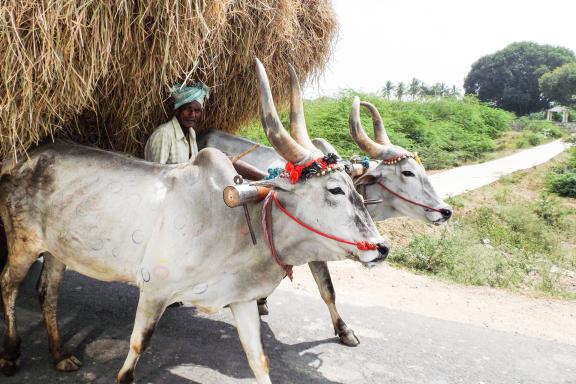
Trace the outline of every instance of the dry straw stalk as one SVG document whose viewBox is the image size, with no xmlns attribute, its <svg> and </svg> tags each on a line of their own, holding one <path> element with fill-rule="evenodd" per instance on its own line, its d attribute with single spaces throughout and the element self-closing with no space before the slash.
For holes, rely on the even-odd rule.
<svg viewBox="0 0 576 384">
<path fill-rule="evenodd" d="M 336 29 L 335 17 L 329 0 L 141 0 L 2 0 L 0 11 L 0 158 L 12 152 L 25 150 L 47 138 L 60 137 L 139 155 L 150 132 L 170 114 L 168 87 L 175 82 L 202 80 L 212 87 L 212 95 L 207 106 L 205 126 L 232 132 L 257 113 L 255 78 L 253 69 L 254 57 L 259 57 L 267 68 L 276 99 L 282 103 L 287 99 L 287 63 L 292 62 L 302 80 L 320 73 L 328 58 Z"/>
</svg>

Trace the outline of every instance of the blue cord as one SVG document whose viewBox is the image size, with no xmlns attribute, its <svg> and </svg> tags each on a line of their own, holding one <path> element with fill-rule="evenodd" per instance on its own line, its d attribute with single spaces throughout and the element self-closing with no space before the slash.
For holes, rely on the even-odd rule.
<svg viewBox="0 0 576 384">
<path fill-rule="evenodd" d="M 268 171 L 268 175 L 265 179 L 265 180 L 269 180 L 273 179 L 278 178 L 283 170 L 282 168 L 269 168 Z"/>
</svg>

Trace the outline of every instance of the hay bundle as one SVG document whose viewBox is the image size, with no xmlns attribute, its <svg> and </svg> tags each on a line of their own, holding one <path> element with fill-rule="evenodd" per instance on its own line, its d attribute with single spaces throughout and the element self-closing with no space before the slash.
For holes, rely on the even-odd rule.
<svg viewBox="0 0 576 384">
<path fill-rule="evenodd" d="M 146 0 L 136 1 L 114 0 L 4 0 L 0 6 L 0 156 L 5 157 L 9 151 L 26 149 L 46 137 L 67 137 L 79 142 L 86 142 L 113 149 L 138 154 L 151 131 L 171 113 L 167 99 L 169 85 L 178 82 L 201 80 L 213 88 L 207 109 L 205 126 L 232 132 L 257 113 L 256 84 L 253 67 L 254 57 L 259 57 L 267 68 L 275 96 L 281 102 L 286 100 L 288 88 L 286 63 L 292 62 L 302 79 L 320 72 L 327 60 L 336 28 L 335 18 L 329 0 Z"/>
</svg>

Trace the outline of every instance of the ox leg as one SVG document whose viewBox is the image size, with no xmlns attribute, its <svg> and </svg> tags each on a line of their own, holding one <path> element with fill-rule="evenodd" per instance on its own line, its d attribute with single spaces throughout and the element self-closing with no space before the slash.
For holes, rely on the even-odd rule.
<svg viewBox="0 0 576 384">
<path fill-rule="evenodd" d="M 18 334 L 16 325 L 15 308 L 16 300 L 19 286 L 26 276 L 30 267 L 37 258 L 40 252 L 34 252 L 25 247 L 25 243 L 16 241 L 10 249 L 10 257 L 0 277 L 0 290 L 2 295 L 6 329 L 3 344 L 3 350 L 0 354 L 0 369 L 4 375 L 11 376 L 17 372 L 20 364 L 20 338 Z"/>
<path fill-rule="evenodd" d="M 129 384 L 134 382 L 134 371 L 140 356 L 145 350 L 149 343 L 156 325 L 160 318 L 166 305 L 156 299 L 148 298 L 145 292 L 141 290 L 134 326 L 130 341 L 130 349 L 123 366 L 118 374 L 117 379 L 117 384 Z"/>
<path fill-rule="evenodd" d="M 270 384 L 268 360 L 263 351 L 260 330 L 260 319 L 257 306 L 255 301 L 247 302 L 229 304 L 234 317 L 241 342 L 251 368 L 256 378 L 257 384 Z"/>
<path fill-rule="evenodd" d="M 38 280 L 36 289 L 38 293 L 43 317 L 48 335 L 50 353 L 54 359 L 55 367 L 58 371 L 65 372 L 70 372 L 78 370 L 81 365 L 81 361 L 63 349 L 57 321 L 57 315 L 58 293 L 64 274 L 66 268 L 65 264 L 61 262 L 48 253 L 44 253 L 44 261 L 41 273 Z"/>
<path fill-rule="evenodd" d="M 334 287 L 330 275 L 328 267 L 326 262 L 319 262 L 317 261 L 308 263 L 313 276 L 319 289 L 321 295 L 329 310 L 334 328 L 335 332 L 339 337 L 342 344 L 349 346 L 356 346 L 360 344 L 359 340 L 351 329 L 345 324 L 337 310 L 335 302 L 336 297 Z"/>
<path fill-rule="evenodd" d="M 257 300 L 258 309 L 259 313 L 260 316 L 269 315 L 269 310 L 267 304 L 267 296 L 266 298 L 262 298 Z"/>
</svg>

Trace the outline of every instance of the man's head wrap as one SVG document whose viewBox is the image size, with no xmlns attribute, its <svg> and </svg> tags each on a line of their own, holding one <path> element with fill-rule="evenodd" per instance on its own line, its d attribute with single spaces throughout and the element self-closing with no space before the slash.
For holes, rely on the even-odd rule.
<svg viewBox="0 0 576 384">
<path fill-rule="evenodd" d="M 193 101 L 197 101 L 204 108 L 204 101 L 208 99 L 209 95 L 209 87 L 202 82 L 198 82 L 189 86 L 184 86 L 180 84 L 175 84 L 171 89 L 172 96 L 174 97 L 174 111 L 180 107 Z"/>
</svg>

